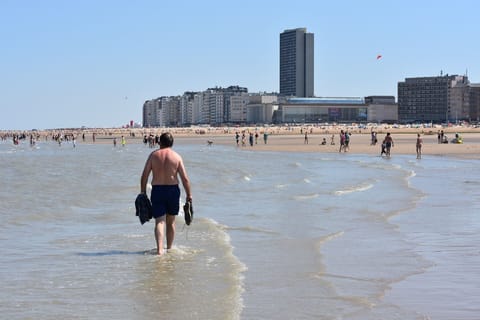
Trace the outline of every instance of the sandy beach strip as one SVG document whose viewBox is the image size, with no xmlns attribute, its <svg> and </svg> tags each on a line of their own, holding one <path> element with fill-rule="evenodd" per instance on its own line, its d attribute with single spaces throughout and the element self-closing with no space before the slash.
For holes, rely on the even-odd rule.
<svg viewBox="0 0 480 320">
<path fill-rule="evenodd" d="M 212 146 L 221 145 L 236 147 L 235 133 L 246 133 L 246 146 L 242 146 L 241 139 L 239 149 L 253 151 L 304 152 L 333 153 L 339 153 L 339 130 L 346 130 L 351 133 L 349 150 L 345 154 L 365 154 L 380 155 L 381 143 L 387 132 L 391 133 L 394 143 L 391 151 L 392 157 L 396 154 L 410 154 L 416 157 L 416 140 L 418 132 L 423 140 L 422 155 L 441 155 L 480 159 L 480 128 L 468 127 L 460 127 L 408 128 L 404 127 L 396 128 L 387 126 L 363 128 L 344 126 L 334 126 L 326 127 L 318 126 L 292 127 L 282 126 L 260 127 L 229 127 L 215 128 L 211 127 L 171 128 L 137 128 L 133 129 L 113 128 L 102 128 L 82 130 L 48 130 L 35 132 L 39 140 L 51 140 L 52 133 L 75 134 L 77 143 L 84 143 L 113 144 L 113 138 L 117 139 L 117 146 L 121 146 L 121 136 L 125 137 L 127 143 L 143 143 L 143 135 L 159 135 L 164 132 L 169 131 L 173 133 L 177 144 L 184 143 L 203 144 L 207 145 L 207 141 L 212 141 Z M 463 144 L 438 144 L 437 133 L 442 129 L 450 142 L 457 132 L 463 139 Z M 248 137 L 250 132 L 259 134 L 257 143 L 250 147 Z M 377 132 L 378 144 L 371 145 L 371 130 Z M 264 132 L 268 133 L 267 143 L 265 145 L 263 137 Z M 308 144 L 305 143 L 305 130 L 308 137 Z M 333 134 L 335 144 L 331 146 L 331 138 Z M 33 132 L 26 132 L 27 138 L 24 142 L 28 142 L 28 136 Z M 321 144 L 325 137 L 326 145 Z M 95 141 L 92 140 L 95 134 Z"/>
<path fill-rule="evenodd" d="M 335 145 L 330 144 L 331 136 L 310 134 L 308 137 L 308 144 L 306 144 L 303 135 L 287 135 L 277 136 L 273 135 L 268 137 L 267 144 L 264 144 L 263 138 L 258 138 L 258 143 L 252 147 L 247 143 L 247 147 L 239 147 L 248 150 L 269 151 L 302 152 L 338 153 L 340 148 L 338 134 L 334 136 Z M 422 155 L 446 155 L 480 159 L 480 133 L 461 134 L 464 141 L 464 144 L 439 144 L 436 135 L 425 135 L 421 136 L 423 141 L 422 151 Z M 353 134 L 350 138 L 350 146 L 346 153 L 363 154 L 373 154 L 380 155 L 381 149 L 381 142 L 385 135 L 379 135 L 377 145 L 371 145 L 371 138 L 370 134 Z M 392 136 L 394 141 L 394 145 L 391 150 L 391 155 L 400 154 L 410 154 L 416 157 L 416 134 L 396 134 L 392 131 Z M 235 143 L 233 136 L 228 142 L 231 144 Z M 327 144 L 321 145 L 323 138 L 326 138 Z M 222 138 L 218 143 L 225 144 Z"/>
<path fill-rule="evenodd" d="M 339 134 L 343 127 L 327 127 L 329 128 L 309 127 L 304 128 L 298 127 L 291 128 L 285 127 L 277 127 L 261 128 L 249 127 L 221 129 L 213 129 L 202 134 L 194 134 L 183 131 L 172 130 L 176 138 L 177 143 L 197 143 L 207 145 L 207 141 L 212 141 L 214 145 L 228 145 L 236 147 L 235 133 L 239 131 L 240 137 L 244 131 L 246 135 L 246 146 L 243 147 L 240 139 L 240 149 L 254 151 L 302 152 L 339 153 L 340 142 Z M 480 128 L 464 127 L 438 128 L 395 128 L 387 127 L 376 128 L 378 144 L 371 145 L 371 128 L 362 129 L 346 128 L 351 133 L 349 150 L 345 153 L 381 155 L 381 142 L 388 131 L 392 134 L 394 145 L 391 150 L 391 155 L 400 154 L 416 156 L 416 142 L 418 132 L 423 140 L 422 155 L 440 155 L 480 159 Z M 450 142 L 458 132 L 463 140 L 463 144 L 438 144 L 437 133 L 442 130 Z M 259 132 L 257 143 L 253 147 L 249 145 L 248 132 Z M 267 143 L 264 143 L 263 134 L 266 130 L 268 134 Z M 307 130 L 308 144 L 305 143 L 304 131 Z M 333 134 L 335 145 L 330 145 Z M 325 137 L 326 145 L 321 144 Z"/>
<path fill-rule="evenodd" d="M 259 136 L 256 144 L 250 146 L 248 139 L 248 134 L 246 134 L 246 146 L 242 146 L 241 139 L 239 148 L 246 151 L 306 152 L 339 153 L 339 133 L 321 133 L 308 134 L 308 144 L 305 143 L 304 134 L 299 132 L 280 132 L 270 131 L 265 145 L 263 138 L 263 130 L 259 130 Z M 480 159 L 480 132 L 476 133 L 461 133 L 464 143 L 460 144 L 438 144 L 437 134 L 420 134 L 423 141 L 422 155 L 441 155 L 456 156 L 464 158 L 475 158 Z M 208 141 L 212 141 L 212 147 L 219 145 L 236 147 L 235 131 L 225 132 L 213 132 L 202 134 L 194 134 L 172 130 L 177 144 L 181 143 L 202 144 L 208 145 Z M 378 141 L 377 145 L 371 145 L 371 133 L 352 133 L 350 140 L 350 147 L 346 153 L 380 155 L 381 149 L 381 143 L 386 133 L 379 133 L 377 137 Z M 400 154 L 410 154 L 416 157 L 416 145 L 417 131 L 411 132 L 403 132 L 394 129 L 390 131 L 394 141 L 394 145 L 391 150 L 391 155 Z M 127 143 L 138 143 L 143 141 L 143 135 L 137 134 L 133 137 L 127 136 Z M 108 136 L 102 139 L 97 137 L 96 141 L 102 143 L 106 140 L 111 142 L 112 138 Z M 455 133 L 445 133 L 450 141 L 455 137 Z M 330 144 L 332 134 L 334 138 L 335 145 Z M 239 129 L 240 135 L 242 131 L 248 132 L 250 129 Z M 327 141 L 327 145 L 321 145 L 323 138 Z M 249 131 L 255 132 L 253 128 Z"/>
</svg>

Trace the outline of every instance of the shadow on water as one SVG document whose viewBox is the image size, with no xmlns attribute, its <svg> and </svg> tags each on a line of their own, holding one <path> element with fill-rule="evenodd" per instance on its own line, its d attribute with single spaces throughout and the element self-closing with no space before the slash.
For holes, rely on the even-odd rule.
<svg viewBox="0 0 480 320">
<path fill-rule="evenodd" d="M 113 250 L 108 250 L 110 251 L 98 252 L 79 252 L 75 254 L 79 256 L 92 257 L 111 256 L 116 255 L 144 255 L 151 254 L 151 250 L 143 251 L 133 251 Z"/>
</svg>

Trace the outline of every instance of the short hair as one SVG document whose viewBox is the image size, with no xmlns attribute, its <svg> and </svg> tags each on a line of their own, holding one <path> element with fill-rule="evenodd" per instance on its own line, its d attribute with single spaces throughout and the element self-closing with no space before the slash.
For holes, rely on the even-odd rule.
<svg viewBox="0 0 480 320">
<path fill-rule="evenodd" d="M 163 147 L 172 147 L 173 145 L 174 140 L 173 135 L 169 132 L 165 132 L 167 133 L 162 133 L 160 137 L 160 146 Z"/>
</svg>

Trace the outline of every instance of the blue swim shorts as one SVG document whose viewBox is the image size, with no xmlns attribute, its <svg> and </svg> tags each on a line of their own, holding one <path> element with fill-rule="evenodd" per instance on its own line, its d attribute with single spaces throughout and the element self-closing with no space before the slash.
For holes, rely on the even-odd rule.
<svg viewBox="0 0 480 320">
<path fill-rule="evenodd" d="M 180 189 L 178 185 L 153 185 L 151 193 L 152 215 L 155 219 L 161 217 L 166 214 L 173 215 L 178 215 L 179 211 Z"/>
</svg>

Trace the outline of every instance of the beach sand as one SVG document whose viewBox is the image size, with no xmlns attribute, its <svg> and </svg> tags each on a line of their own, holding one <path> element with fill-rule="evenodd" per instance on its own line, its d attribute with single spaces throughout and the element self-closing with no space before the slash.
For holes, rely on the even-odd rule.
<svg viewBox="0 0 480 320">
<path fill-rule="evenodd" d="M 213 129 L 203 134 L 194 133 L 183 130 L 173 129 L 173 133 L 177 143 L 195 143 L 207 145 L 207 141 L 212 141 L 214 145 L 227 145 L 236 146 L 235 132 L 252 132 L 259 131 L 258 142 L 251 147 L 248 142 L 248 133 L 245 147 L 240 146 L 242 150 L 257 151 L 303 152 L 319 152 L 330 153 L 339 152 L 339 133 L 340 129 L 336 128 L 323 129 L 313 128 L 312 133 L 308 133 L 308 143 L 306 145 L 302 128 L 287 129 L 283 127 L 260 128 L 244 127 L 246 128 Z M 404 129 L 387 128 L 378 131 L 377 138 L 379 142 L 375 145 L 371 145 L 371 135 L 369 130 L 351 130 L 350 147 L 346 153 L 381 155 L 381 142 L 388 131 L 392 134 L 394 145 L 391 150 L 391 156 L 398 154 L 411 154 L 416 157 L 416 143 L 417 133 L 420 133 L 423 141 L 422 155 L 445 155 L 480 159 L 480 132 L 478 128 L 463 133 L 458 129 L 443 129 L 450 142 L 454 137 L 456 132 L 460 132 L 464 143 L 460 144 L 439 144 L 437 138 L 437 131 L 430 130 L 420 129 Z M 263 141 L 263 133 L 266 129 L 268 133 L 267 145 Z M 143 135 L 139 132 L 133 140 L 139 139 Z M 333 133 L 335 145 L 330 144 Z M 321 145 L 323 138 L 327 141 L 327 145 Z M 127 139 L 132 141 L 131 136 Z"/>
<path fill-rule="evenodd" d="M 343 129 L 351 133 L 350 142 L 350 147 L 347 153 L 380 155 L 381 143 L 387 132 L 390 132 L 394 141 L 394 145 L 391 150 L 391 156 L 398 154 L 410 154 L 416 157 L 416 137 L 419 132 L 423 140 L 422 155 L 437 155 L 456 156 L 464 158 L 480 158 L 480 128 L 458 126 L 454 127 L 410 128 L 404 127 L 396 128 L 387 125 L 379 127 L 371 127 L 359 129 L 355 126 L 303 126 L 291 127 L 283 126 L 261 127 L 229 127 L 215 128 L 211 127 L 173 128 L 101 129 L 73 130 L 52 130 L 36 132 L 39 140 L 50 139 L 53 132 L 74 133 L 77 138 L 77 144 L 86 143 L 113 143 L 113 138 L 117 138 L 117 146 L 121 146 L 121 137 L 125 136 L 127 143 L 143 143 L 143 135 L 159 135 L 163 132 L 169 131 L 173 133 L 176 143 L 191 143 L 207 145 L 207 141 L 212 141 L 212 146 L 219 145 L 230 145 L 236 148 L 235 133 L 246 133 L 246 146 L 242 147 L 240 142 L 240 149 L 252 151 L 310 152 L 319 152 L 330 153 L 339 152 L 339 132 Z M 444 131 L 450 142 L 457 132 L 463 139 L 463 144 L 438 144 L 437 134 L 440 130 Z M 258 142 L 253 147 L 248 144 L 248 132 L 259 133 Z M 371 145 L 371 130 L 377 131 L 377 145 Z M 264 143 L 263 134 L 266 130 L 268 134 L 267 144 Z M 304 131 L 308 131 L 308 144 L 305 143 Z M 320 145 L 324 137 L 327 145 Z M 335 145 L 330 144 L 333 134 Z M 92 140 L 95 131 L 95 142 Z M 31 134 L 27 131 L 27 137 Z M 82 135 L 86 135 L 83 141 Z"/>
<path fill-rule="evenodd" d="M 264 144 L 263 139 L 259 139 L 258 144 L 251 147 L 248 145 L 245 149 L 268 151 L 312 152 L 322 152 L 326 153 L 339 152 L 339 138 L 337 133 L 335 136 L 335 145 L 330 145 L 331 135 L 317 135 L 313 134 L 308 136 L 308 144 L 305 144 L 305 140 L 303 135 L 268 136 L 267 144 Z M 470 158 L 475 157 L 480 158 L 480 133 L 462 134 L 464 144 L 439 144 L 436 135 L 425 135 L 421 136 L 423 142 L 422 151 L 422 155 L 453 155 Z M 350 138 L 350 146 L 346 153 L 365 154 L 373 154 L 380 155 L 381 149 L 381 142 L 386 134 L 378 135 L 378 143 L 372 146 L 370 134 L 353 134 Z M 416 140 L 417 136 L 414 132 L 410 134 L 406 133 L 398 134 L 392 131 L 392 136 L 394 141 L 394 145 L 391 150 L 391 156 L 398 154 L 411 154 L 416 156 Z M 321 145 L 323 138 L 327 139 L 327 145 Z"/>
</svg>

